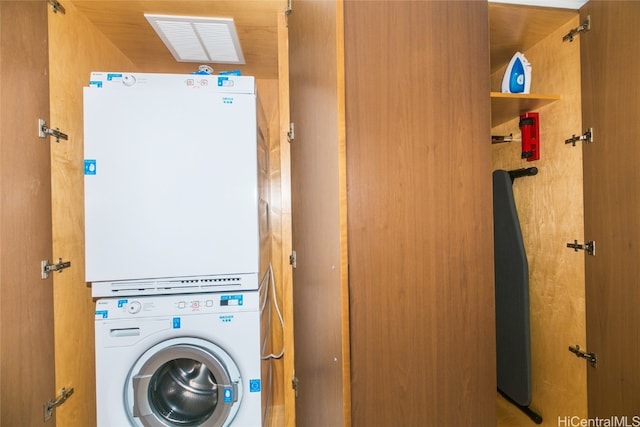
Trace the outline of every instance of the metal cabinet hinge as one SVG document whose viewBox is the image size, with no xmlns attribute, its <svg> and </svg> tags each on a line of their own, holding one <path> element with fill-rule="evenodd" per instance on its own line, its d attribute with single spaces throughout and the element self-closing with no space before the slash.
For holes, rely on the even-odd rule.
<svg viewBox="0 0 640 427">
<path fill-rule="evenodd" d="M 587 242 L 583 244 L 579 244 L 577 240 L 576 241 L 575 239 L 573 243 L 567 243 L 567 247 L 570 248 L 574 249 L 575 253 L 579 250 L 585 250 L 586 254 L 593 256 L 595 256 L 595 241 L 587 241 Z"/>
<path fill-rule="evenodd" d="M 590 15 L 588 15 L 584 22 L 579 26 L 571 30 L 570 31 L 569 33 L 564 36 L 562 40 L 563 42 L 567 41 L 572 42 L 577 34 L 588 31 L 591 29 L 590 22 Z"/>
<path fill-rule="evenodd" d="M 298 388 L 299 382 L 298 378 L 294 376 L 292 379 L 292 387 L 295 392 L 295 397 L 298 397 Z"/>
<path fill-rule="evenodd" d="M 293 122 L 292 121 L 289 125 L 289 130 L 287 133 L 287 141 L 291 143 L 295 138 L 295 126 Z"/>
<path fill-rule="evenodd" d="M 56 0 L 49 0 L 47 1 L 51 4 L 51 8 L 54 13 L 60 12 L 61 14 L 65 14 L 66 11 L 64 7 Z"/>
<path fill-rule="evenodd" d="M 294 268 L 296 268 L 297 264 L 297 256 L 296 251 L 292 251 L 292 252 L 289 257 L 289 261 L 290 265 Z"/>
<path fill-rule="evenodd" d="M 591 352 L 589 353 L 585 352 L 581 350 L 579 345 L 575 345 L 574 347 L 570 346 L 569 347 L 569 351 L 575 354 L 578 358 L 582 358 L 588 361 L 591 366 L 595 368 L 596 366 L 597 368 L 597 356 L 596 354 Z"/>
<path fill-rule="evenodd" d="M 52 399 L 48 400 L 44 405 L 44 421 L 48 421 L 53 415 L 53 410 L 63 404 L 74 392 L 74 388 L 67 389 L 63 387 L 60 391 L 60 395 Z"/>
<path fill-rule="evenodd" d="M 46 136 L 52 136 L 56 138 L 56 142 L 60 142 L 60 139 L 68 140 L 68 135 L 62 132 L 58 128 L 52 129 L 48 127 L 44 119 L 38 119 L 38 136 L 41 138 L 46 138 Z"/>
<path fill-rule="evenodd" d="M 68 261 L 63 262 L 61 258 L 59 258 L 57 264 L 49 264 L 47 260 L 41 260 L 41 277 L 43 280 L 49 278 L 49 273 L 57 271 L 61 273 L 63 269 L 69 268 L 72 262 Z"/>
<path fill-rule="evenodd" d="M 565 140 L 565 144 L 569 144 L 570 142 L 574 147 L 578 141 L 582 141 L 586 144 L 594 142 L 594 139 L 593 128 L 589 128 L 585 130 L 585 131 L 582 135 L 576 136 L 575 134 L 570 138 Z"/>
<path fill-rule="evenodd" d="M 288 0 L 287 3 L 286 7 L 284 11 L 284 21 L 285 27 L 289 28 L 289 18 L 292 12 L 292 0 Z"/>
</svg>

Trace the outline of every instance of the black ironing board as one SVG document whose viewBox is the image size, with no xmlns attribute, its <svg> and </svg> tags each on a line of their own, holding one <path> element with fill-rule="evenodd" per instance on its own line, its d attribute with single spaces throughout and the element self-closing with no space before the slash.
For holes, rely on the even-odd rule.
<svg viewBox="0 0 640 427">
<path fill-rule="evenodd" d="M 512 189 L 513 180 L 518 177 L 537 174 L 536 167 L 509 172 L 500 169 L 493 172 L 494 241 L 496 328 L 497 382 L 500 393 L 526 413 L 538 424 L 542 422 L 542 418 L 527 407 L 531 402 L 531 366 L 530 343 L 529 298 L 529 275 L 527 258 Z"/>
</svg>

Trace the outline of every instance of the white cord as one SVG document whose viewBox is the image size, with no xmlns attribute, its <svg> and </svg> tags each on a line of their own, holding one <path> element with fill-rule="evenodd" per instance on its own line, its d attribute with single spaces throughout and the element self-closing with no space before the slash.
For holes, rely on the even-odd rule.
<svg viewBox="0 0 640 427">
<path fill-rule="evenodd" d="M 272 392 L 273 370 L 272 362 L 276 359 L 280 359 L 284 354 L 284 339 L 283 341 L 282 348 L 279 354 L 273 354 L 263 355 L 267 346 L 268 340 L 270 335 L 271 323 L 271 304 L 268 304 L 270 300 L 270 290 L 273 298 L 273 302 L 280 322 L 281 329 L 284 334 L 284 321 L 278 303 L 272 264 L 270 263 L 267 271 L 261 280 L 259 286 L 259 290 L 262 299 L 260 302 L 260 319 L 268 305 L 267 320 L 264 337 L 262 341 L 261 354 L 261 360 L 268 361 L 267 384 L 266 400 L 262 414 L 263 424 L 266 425 L 269 414 L 269 404 Z M 266 283 L 267 289 L 262 292 Z"/>
<path fill-rule="evenodd" d="M 268 278 L 271 286 L 264 292 L 264 299 L 261 303 L 260 312 L 262 315 L 270 299 L 269 296 L 269 291 L 271 291 L 273 302 L 279 321 L 281 329 L 284 333 L 284 323 L 282 314 L 278 302 L 275 284 L 275 280 L 272 265 L 270 262 L 268 269 L 260 283 L 259 288 L 261 291 Z M 284 354 L 284 339 L 283 341 L 282 348 L 280 352 L 276 354 L 272 353 L 265 355 L 264 354 L 268 340 L 271 323 L 271 306 L 269 304 L 267 314 L 267 323 L 262 348 L 262 360 L 275 359 L 280 359 Z"/>
<path fill-rule="evenodd" d="M 264 275 L 260 281 L 258 291 L 259 289 L 260 299 L 261 297 L 259 311 L 260 311 L 260 315 L 262 315 L 268 299 L 268 293 L 262 293 L 263 288 L 265 283 L 268 283 L 269 279 L 271 275 L 271 265 L 270 263 L 269 267 Z"/>
</svg>

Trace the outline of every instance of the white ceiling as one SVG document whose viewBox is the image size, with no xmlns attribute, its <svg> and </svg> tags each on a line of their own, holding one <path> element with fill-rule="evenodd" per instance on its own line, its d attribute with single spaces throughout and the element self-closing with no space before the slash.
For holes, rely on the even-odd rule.
<svg viewBox="0 0 640 427">
<path fill-rule="evenodd" d="M 499 3 L 503 3 L 518 4 L 535 6 L 562 8 L 576 10 L 580 9 L 588 0 L 490 0 L 488 1 Z"/>
</svg>

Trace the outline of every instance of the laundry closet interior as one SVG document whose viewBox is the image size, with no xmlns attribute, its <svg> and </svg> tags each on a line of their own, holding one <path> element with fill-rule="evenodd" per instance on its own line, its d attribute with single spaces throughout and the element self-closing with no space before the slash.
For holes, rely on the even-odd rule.
<svg viewBox="0 0 640 427">
<path fill-rule="evenodd" d="M 566 245 L 585 241 L 582 142 L 565 142 L 586 130 L 582 121 L 580 33 L 570 41 L 563 38 L 584 23 L 576 10 L 497 3 L 462 5 L 456 2 L 432 2 L 430 11 L 442 11 L 447 20 L 428 15 L 420 34 L 431 38 L 423 43 L 405 39 L 391 26 L 383 37 L 372 23 L 393 11 L 399 19 L 413 19 L 410 6 L 394 11 L 389 4 L 418 2 L 370 2 L 373 12 L 357 9 L 364 2 L 338 1 L 145 1 L 130 2 L 66 0 L 63 13 L 45 2 L 49 60 L 49 125 L 64 132 L 70 139 L 51 143 L 53 259 L 71 260 L 72 266 L 53 276 L 55 390 L 72 387 L 76 391 L 55 411 L 57 426 L 84 427 L 95 424 L 94 302 L 84 276 L 83 90 L 92 71 L 117 71 L 137 73 L 192 73 L 199 64 L 177 63 L 144 19 L 144 12 L 192 16 L 234 16 L 247 65 L 213 65 L 215 72 L 236 69 L 256 78 L 260 213 L 260 278 L 273 271 L 274 291 L 262 323 L 269 354 L 283 351 L 282 357 L 262 361 L 262 402 L 268 426 L 391 425 L 399 415 L 408 426 L 426 419 L 454 423 L 469 420 L 502 427 L 534 425 L 527 415 L 495 392 L 495 356 L 491 171 L 536 167 L 539 173 L 513 181 L 513 190 L 529 266 L 532 409 L 551 423 L 564 416 L 588 417 L 587 362 L 568 350 L 570 346 L 587 347 L 585 254 Z M 416 78 L 413 48 L 425 53 L 470 42 L 463 63 L 488 72 L 486 76 L 458 68 L 453 58 L 426 58 L 432 79 L 452 77 L 444 86 L 455 89 L 455 97 L 417 90 L 423 99 L 412 96 L 412 81 L 395 80 L 408 104 L 387 105 L 367 95 L 368 73 L 380 58 L 397 63 L 399 74 Z M 539 112 L 540 160 L 526 162 L 519 141 L 492 145 L 491 135 L 520 137 L 520 113 Z M 509 59 L 519 50 L 532 65 L 531 95 L 502 95 L 500 85 Z M 418 138 L 399 115 L 405 107 L 406 118 L 432 114 L 442 120 Z M 395 146 L 386 153 L 368 129 L 380 129 Z M 413 406 L 401 413 L 383 393 L 387 389 Z M 380 54 L 358 51 L 361 46 L 375 47 L 379 36 L 390 42 Z M 372 73 L 394 82 L 394 68 L 388 64 Z M 394 169 L 387 153 L 399 154 L 405 163 Z M 412 188 L 419 188 L 422 205 L 408 201 Z M 474 22 L 474 9 L 489 16 L 489 24 Z M 387 109 L 397 122 L 379 124 L 374 117 L 385 117 Z M 419 260 L 413 248 L 421 245 L 425 259 Z M 417 183 L 432 179 L 433 187 L 414 187 Z M 396 212 L 393 205 L 408 207 L 407 214 Z M 433 297 L 434 302 L 422 308 L 418 303 Z M 408 244 L 392 237 L 404 233 Z M 450 181 L 451 170 L 462 172 Z M 276 309 L 285 321 L 280 325 Z"/>
<path fill-rule="evenodd" d="M 538 175 L 514 179 L 513 190 L 529 266 L 532 408 L 546 420 L 554 421 L 568 413 L 587 418 L 587 399 L 586 364 L 568 352 L 568 346 L 586 342 L 584 293 L 584 255 L 576 253 L 560 243 L 570 235 L 581 241 L 584 232 L 582 182 L 582 147 L 564 143 L 573 134 L 582 134 L 579 35 L 572 41 L 563 41 L 563 37 L 581 24 L 579 16 L 569 11 L 542 9 L 518 10 L 506 5 L 490 4 L 490 20 L 492 103 L 492 135 L 522 135 L 518 126 L 521 112 L 539 112 L 540 140 L 540 160 L 529 162 L 521 160 L 522 147 L 520 142 L 491 145 L 493 169 L 511 170 L 536 166 Z M 506 100 L 499 94 L 506 56 L 513 54 L 514 49 L 524 53 L 532 66 L 531 94 Z M 499 400 L 498 425 L 525 425 L 533 422 L 500 396 Z M 528 32 L 513 38 L 522 22 L 527 22 Z"/>
<path fill-rule="evenodd" d="M 153 13 L 169 15 L 233 17 L 241 31 L 242 46 L 247 65 L 214 65 L 214 73 L 240 69 L 243 76 L 255 76 L 257 92 L 258 149 L 256 155 L 260 220 L 260 279 L 266 278 L 261 298 L 272 298 L 262 317 L 263 330 L 271 329 L 264 354 L 277 354 L 288 346 L 282 357 L 261 362 L 263 374 L 262 399 L 270 425 L 285 425 L 284 401 L 292 396 L 291 387 L 285 388 L 283 370 L 291 371 L 291 341 L 283 343 L 282 328 L 278 320 L 269 273 L 273 271 L 274 282 L 278 288 L 278 307 L 284 319 L 292 317 L 281 290 L 290 288 L 289 256 L 290 250 L 290 212 L 281 199 L 288 196 L 287 156 L 280 153 L 281 138 L 286 142 L 286 131 L 280 120 L 286 120 L 287 96 L 279 81 L 286 83 L 286 28 L 284 24 L 285 2 L 207 2 L 127 2 L 119 3 L 90 1 L 62 4 L 64 12 L 50 9 L 48 18 L 50 58 L 51 88 L 51 121 L 57 121 L 56 126 L 69 135 L 69 141 L 62 141 L 52 149 L 52 187 L 64 186 L 66 191 L 54 191 L 54 251 L 65 251 L 64 257 L 78 261 L 71 265 L 83 265 L 83 181 L 78 167 L 83 161 L 83 87 L 89 86 L 90 72 L 190 74 L 198 70 L 199 63 L 177 63 L 155 32 L 148 34 L 149 24 L 142 26 L 143 36 L 131 31 L 151 8 Z M 89 287 L 77 287 L 83 280 L 83 268 L 71 268 L 58 275 L 54 298 L 56 302 L 55 324 L 56 336 L 60 337 L 56 346 L 56 381 L 74 389 L 74 394 L 56 411 L 58 425 L 90 425 L 94 423 L 96 407 L 95 388 L 95 366 L 92 357 L 88 357 L 94 334 L 92 325 L 79 321 L 96 309 Z M 231 215 L 238 204 L 221 208 Z M 156 259 L 162 263 L 172 263 L 173 259 Z M 229 184 L 235 178 L 230 173 Z"/>
</svg>

